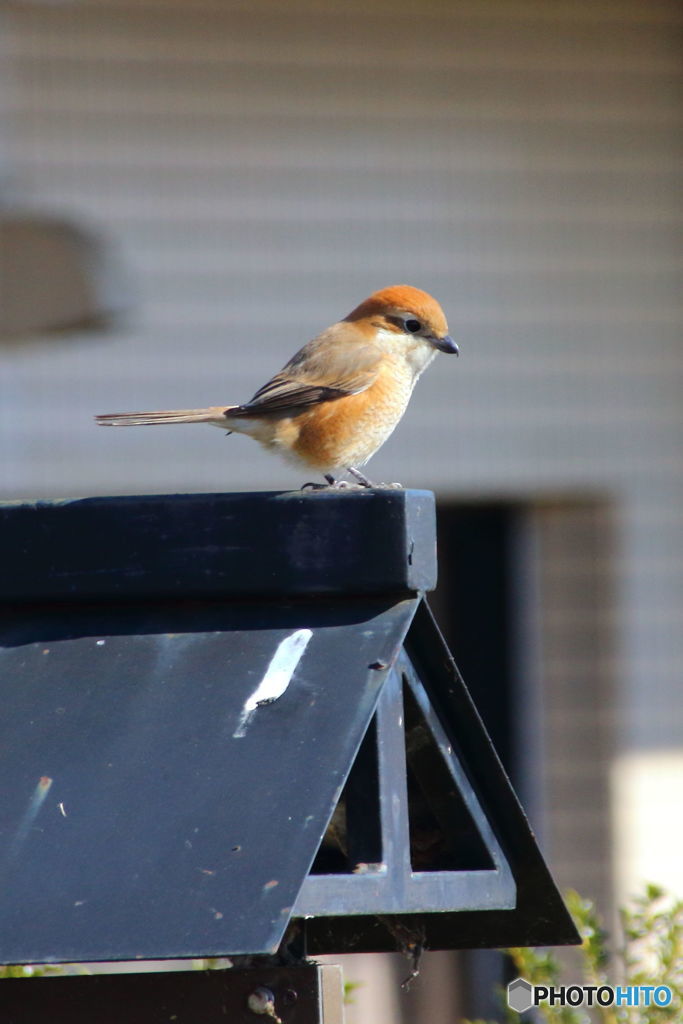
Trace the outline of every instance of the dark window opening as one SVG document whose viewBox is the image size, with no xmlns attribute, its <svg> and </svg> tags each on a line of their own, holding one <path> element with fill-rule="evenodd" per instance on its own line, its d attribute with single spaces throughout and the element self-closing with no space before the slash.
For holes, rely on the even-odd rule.
<svg viewBox="0 0 683 1024">
<path fill-rule="evenodd" d="M 487 870 L 495 867 L 435 738 L 409 686 L 404 677 L 403 692 L 408 792 L 410 851 L 411 864 L 414 871 Z"/>
<path fill-rule="evenodd" d="M 470 506 L 439 505 L 437 517 L 439 562 L 439 583 L 436 592 L 429 596 L 429 602 L 467 686 L 502 761 L 514 782 L 516 773 L 511 722 L 514 697 L 513 649 L 515 585 L 514 555 L 518 510 L 513 504 L 474 504 Z"/>
<path fill-rule="evenodd" d="M 339 874 L 352 873 L 359 864 L 378 864 L 382 862 L 382 851 L 376 721 L 373 717 L 362 743 L 311 869 L 311 874 Z"/>
</svg>

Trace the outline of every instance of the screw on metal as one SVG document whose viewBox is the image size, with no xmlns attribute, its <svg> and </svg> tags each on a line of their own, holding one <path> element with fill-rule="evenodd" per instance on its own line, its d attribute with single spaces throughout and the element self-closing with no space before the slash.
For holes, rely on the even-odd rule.
<svg viewBox="0 0 683 1024">
<path fill-rule="evenodd" d="M 272 991 L 265 987 L 258 987 L 248 996 L 247 1003 L 249 1010 L 254 1014 L 268 1017 L 277 1024 L 282 1024 L 281 1018 L 275 1013 L 275 997 Z"/>
</svg>

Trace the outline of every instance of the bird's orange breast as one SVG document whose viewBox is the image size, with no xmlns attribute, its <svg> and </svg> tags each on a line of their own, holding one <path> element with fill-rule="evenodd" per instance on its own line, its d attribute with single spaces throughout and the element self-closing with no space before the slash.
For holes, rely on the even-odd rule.
<svg viewBox="0 0 683 1024">
<path fill-rule="evenodd" d="M 295 426 L 297 435 L 288 446 L 284 436 L 282 440 L 294 455 L 312 467 L 324 471 L 334 468 L 364 465 L 391 434 L 404 412 L 412 389 L 408 375 L 394 372 L 381 372 L 375 382 L 364 392 L 320 404 L 292 419 L 289 429 Z"/>
</svg>

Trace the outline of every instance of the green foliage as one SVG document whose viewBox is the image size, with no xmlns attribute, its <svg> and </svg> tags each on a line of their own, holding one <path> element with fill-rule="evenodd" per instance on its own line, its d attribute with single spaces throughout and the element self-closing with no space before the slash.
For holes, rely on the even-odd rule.
<svg viewBox="0 0 683 1024">
<path fill-rule="evenodd" d="M 9 978 L 27 978 L 39 977 L 64 973 L 64 969 L 63 965 L 0 965 L 0 979 Z"/>
<path fill-rule="evenodd" d="M 641 1013 L 637 1024 L 675 1024 L 683 1019 L 683 900 L 671 900 L 662 889 L 650 884 L 643 894 L 634 899 L 632 907 L 621 910 L 620 917 L 624 940 L 620 955 L 627 984 L 642 984 L 669 985 L 673 994 L 671 1005 L 664 1009 L 652 1008 Z M 636 1024 L 636 1017 L 617 1018 L 618 1024 Z"/>
<path fill-rule="evenodd" d="M 583 1008 L 560 1007 L 543 1004 L 536 1009 L 534 1019 L 554 1024 L 677 1024 L 683 1021 L 683 901 L 675 900 L 654 884 L 649 886 L 620 912 L 622 943 L 610 952 L 607 935 L 593 904 L 572 891 L 566 894 L 566 901 L 582 939 L 579 951 L 580 975 L 561 980 L 559 962 L 555 954 L 546 950 L 519 948 L 507 950 L 518 975 L 535 985 L 583 984 L 588 985 L 667 985 L 673 993 L 669 1007 L 622 1006 Z M 505 993 L 501 992 L 502 1022 L 462 1021 L 466 1024 L 517 1024 L 528 1019 L 528 1015 L 519 1015 L 507 1007 Z"/>
<path fill-rule="evenodd" d="M 363 982 L 345 981 L 343 987 L 344 996 L 343 999 L 344 1006 L 353 1005 L 354 1003 L 354 995 L 355 991 L 363 986 Z"/>
</svg>

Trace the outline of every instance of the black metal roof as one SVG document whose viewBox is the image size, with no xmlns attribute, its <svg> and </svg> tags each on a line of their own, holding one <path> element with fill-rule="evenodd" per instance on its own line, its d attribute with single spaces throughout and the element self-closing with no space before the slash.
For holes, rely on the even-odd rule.
<svg viewBox="0 0 683 1024">
<path fill-rule="evenodd" d="M 17 623 L 2 636 L 0 746 L 3 752 L 3 783 L 0 801 L 0 960 L 18 962 L 176 957 L 276 950 L 372 712 L 386 671 L 369 666 L 393 663 L 415 607 L 414 598 L 393 603 L 367 599 L 340 610 L 323 602 L 286 607 L 256 605 L 210 609 L 210 613 L 178 612 L 163 620 L 143 607 L 129 612 L 115 634 L 108 625 L 109 609 L 45 610 L 29 631 Z M 293 638 L 302 645 L 292 679 L 276 700 L 257 694 L 277 653 Z"/>
</svg>

